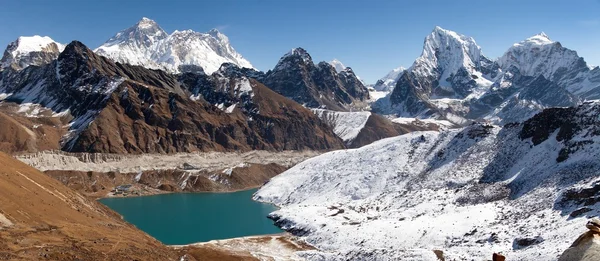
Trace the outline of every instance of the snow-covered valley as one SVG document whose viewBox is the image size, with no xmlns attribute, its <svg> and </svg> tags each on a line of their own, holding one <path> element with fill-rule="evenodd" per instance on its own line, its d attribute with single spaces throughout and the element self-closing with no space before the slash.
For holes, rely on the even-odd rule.
<svg viewBox="0 0 600 261">
<path fill-rule="evenodd" d="M 438 260 L 433 250 L 441 250 L 448 260 L 473 260 L 489 259 L 494 252 L 504 254 L 511 260 L 555 260 L 585 228 L 586 217 L 598 215 L 600 209 L 596 206 L 600 168 L 597 160 L 600 149 L 598 131 L 600 104 L 595 101 L 576 108 L 549 109 L 522 124 L 510 124 L 503 127 L 475 124 L 462 129 L 452 129 L 439 132 L 415 132 L 378 141 L 358 149 L 335 151 L 305 161 L 274 178 L 255 194 L 255 199 L 279 205 L 281 209 L 271 214 L 277 225 L 303 238 L 320 250 L 301 253 L 311 260 Z"/>
</svg>

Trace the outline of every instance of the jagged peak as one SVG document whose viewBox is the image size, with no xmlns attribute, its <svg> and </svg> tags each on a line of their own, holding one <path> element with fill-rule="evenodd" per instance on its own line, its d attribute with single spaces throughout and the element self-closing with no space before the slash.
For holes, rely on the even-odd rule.
<svg viewBox="0 0 600 261">
<path fill-rule="evenodd" d="M 430 34 L 426 36 L 421 56 L 416 60 L 411 69 L 416 70 L 422 75 L 431 74 L 436 74 L 436 68 L 441 69 L 442 75 L 444 79 L 450 75 L 457 72 L 461 68 L 477 68 L 482 60 L 482 58 L 487 59 L 483 55 L 480 48 L 472 37 L 468 37 L 459 33 L 436 26 Z"/>
<path fill-rule="evenodd" d="M 466 36 L 458 33 L 454 31 L 445 29 L 439 26 L 436 26 L 432 31 L 432 33 L 426 37 L 426 43 L 428 39 L 429 40 L 436 40 L 436 38 L 442 37 L 446 38 L 448 37 L 464 43 L 473 44 L 477 45 L 476 44 L 475 40 L 471 37 Z"/>
<path fill-rule="evenodd" d="M 228 37 L 217 29 L 215 27 L 207 32 L 207 34 L 218 40 L 222 42 L 229 42 L 229 41 Z"/>
<path fill-rule="evenodd" d="M 65 47 L 63 52 L 62 52 L 60 57 L 67 55 L 68 55 L 71 53 L 75 53 L 92 52 L 88 47 L 79 41 L 75 40 L 66 45 Z"/>
<path fill-rule="evenodd" d="M 108 40 L 106 43 L 101 46 L 110 46 L 124 43 L 133 41 L 140 42 L 144 43 L 144 45 L 149 46 L 154 42 L 168 37 L 168 33 L 161 28 L 156 22 L 148 18 L 144 17 L 134 25 L 130 27 L 119 32 Z"/>
<path fill-rule="evenodd" d="M 298 57 L 303 60 L 304 63 L 308 64 L 312 64 L 313 63 L 312 58 L 308 52 L 304 49 L 300 47 L 296 48 L 293 48 L 287 53 L 279 60 L 278 65 L 280 65 L 289 57 Z"/>
<path fill-rule="evenodd" d="M 481 49 L 473 38 L 457 33 L 457 32 L 441 28 L 440 26 L 436 26 L 430 34 L 425 38 L 423 51 L 422 56 L 430 56 L 435 55 L 435 51 L 440 51 L 444 52 L 447 50 L 451 52 L 457 51 L 446 47 L 458 47 L 462 49 L 470 55 L 478 56 L 473 58 L 478 59 L 478 57 L 481 53 Z"/>
<path fill-rule="evenodd" d="M 146 17 L 142 17 L 136 24 L 135 26 L 141 28 L 159 27 L 159 25 L 153 20 Z"/>
<path fill-rule="evenodd" d="M 296 47 L 298 48 L 293 48 L 284 56 L 296 56 L 294 55 L 301 56 L 309 56 L 308 52 L 304 49 L 300 47 Z"/>
<path fill-rule="evenodd" d="M 191 35 L 199 35 L 202 33 L 199 33 L 190 29 L 186 29 L 188 30 L 176 30 L 170 35 L 173 36 L 182 36 L 180 37 Z"/>
<path fill-rule="evenodd" d="M 530 44 L 539 45 L 544 45 L 556 43 L 550 39 L 548 35 L 543 32 L 540 33 L 528 38 L 527 39 L 516 44 L 515 45 L 515 46 L 522 45 L 532 45 Z"/>
</svg>

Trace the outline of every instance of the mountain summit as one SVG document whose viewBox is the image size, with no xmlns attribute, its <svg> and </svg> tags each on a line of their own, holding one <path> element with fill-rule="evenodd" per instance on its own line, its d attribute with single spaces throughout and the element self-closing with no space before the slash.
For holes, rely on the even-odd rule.
<svg viewBox="0 0 600 261">
<path fill-rule="evenodd" d="M 0 71 L 10 67 L 16 70 L 20 70 L 32 65 L 40 66 L 51 62 L 59 56 L 60 52 L 64 49 L 64 45 L 56 42 L 49 37 L 36 35 L 28 37 L 22 36 L 8 45 L 0 62 Z"/>
<path fill-rule="evenodd" d="M 241 67 L 252 68 L 252 64 L 245 59 L 230 45 L 228 37 L 223 34 L 216 29 L 212 29 L 207 33 L 201 33 L 190 30 L 175 31 L 171 34 L 166 33 L 155 21 L 144 17 L 133 26 L 118 33 L 101 46 L 97 48 L 95 52 L 118 62 L 142 66 L 153 69 L 162 69 L 174 73 L 178 73 L 191 70 L 198 71 L 200 66 L 204 72 L 209 74 L 218 70 L 222 63 L 232 63 Z"/>
<path fill-rule="evenodd" d="M 306 107 L 328 109 L 340 111 L 347 111 L 359 103 L 363 102 L 369 98 L 368 90 L 360 80 L 349 67 L 345 68 L 339 72 L 329 62 L 324 62 L 314 63 L 309 53 L 304 48 L 293 48 L 281 58 L 273 70 L 268 71 L 260 80 L 276 92 L 297 102 Z"/>
</svg>

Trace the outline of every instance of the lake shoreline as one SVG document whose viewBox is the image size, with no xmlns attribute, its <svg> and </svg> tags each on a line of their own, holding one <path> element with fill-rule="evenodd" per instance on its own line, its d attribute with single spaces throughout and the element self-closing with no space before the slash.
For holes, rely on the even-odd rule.
<svg viewBox="0 0 600 261">
<path fill-rule="evenodd" d="M 92 196 L 88 196 L 97 201 L 104 199 L 115 198 L 130 198 L 147 197 L 159 195 L 170 194 L 191 194 L 214 193 L 231 193 L 244 191 L 256 189 L 261 189 L 262 185 L 258 186 L 252 186 L 245 188 L 237 189 L 222 191 L 161 191 L 154 193 L 145 194 L 141 195 L 129 194 L 125 196 L 121 195 L 117 195 L 109 196 L 110 194 L 103 196 L 94 197 Z M 267 204 L 269 203 L 261 202 Z"/>
<path fill-rule="evenodd" d="M 184 245 L 251 236 L 280 235 L 285 232 L 275 225 L 266 216 L 279 208 L 274 205 L 267 204 L 253 200 L 252 196 L 259 188 L 255 188 L 236 192 L 222 193 L 203 192 L 197 193 L 171 193 L 149 197 L 144 196 L 138 197 L 114 197 L 98 199 L 99 203 L 103 204 L 119 214 L 123 220 L 137 227 L 166 245 Z"/>
</svg>

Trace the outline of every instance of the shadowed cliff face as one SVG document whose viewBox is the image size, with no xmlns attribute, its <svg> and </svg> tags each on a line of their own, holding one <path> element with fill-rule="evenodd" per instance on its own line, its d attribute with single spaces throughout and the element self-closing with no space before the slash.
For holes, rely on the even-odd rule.
<svg viewBox="0 0 600 261">
<path fill-rule="evenodd" d="M 325 62 L 314 64 L 310 55 L 303 48 L 296 48 L 282 57 L 274 69 L 269 71 L 265 74 L 257 77 L 257 79 L 278 93 L 310 108 L 320 108 L 341 111 L 347 111 L 358 103 L 363 102 L 369 98 L 369 94 L 367 89 L 349 67 L 338 73 L 333 66 Z"/>
<path fill-rule="evenodd" d="M 275 93 L 256 81 L 237 74 L 216 73 L 210 76 L 199 74 L 172 75 L 158 70 L 150 70 L 142 67 L 119 64 L 97 55 L 79 42 L 71 42 L 55 61 L 42 67 L 29 67 L 19 72 L 5 73 L 3 77 L 4 83 L 0 88 L 3 92 L 14 93 L 8 99 L 19 103 L 24 102 L 38 103 L 57 112 L 67 112 L 73 117 L 68 134 L 61 141 L 62 150 L 78 152 L 139 153 L 166 153 L 199 151 L 262 150 L 324 150 L 344 148 L 343 143 L 330 129 L 308 110 L 296 103 Z"/>
</svg>

